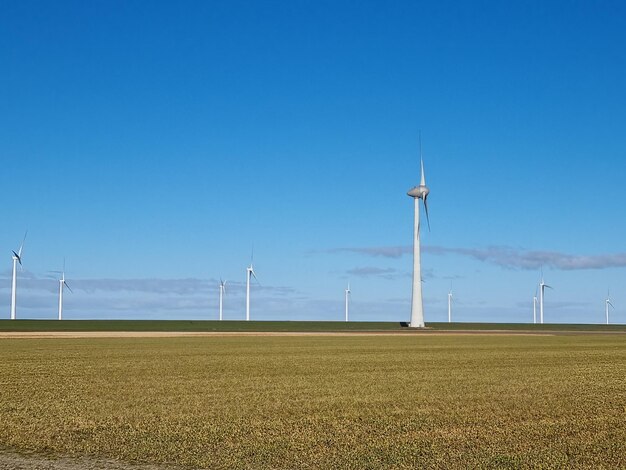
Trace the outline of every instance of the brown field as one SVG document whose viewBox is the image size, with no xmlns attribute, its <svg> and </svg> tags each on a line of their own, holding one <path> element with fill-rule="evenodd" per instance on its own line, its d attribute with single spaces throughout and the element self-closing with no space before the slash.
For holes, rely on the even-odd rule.
<svg viewBox="0 0 626 470">
<path fill-rule="evenodd" d="M 184 334 L 131 332 L 55 333 L 52 337 L 4 337 L 0 342 L 0 449 L 0 468 L 44 468 L 70 470 L 76 468 L 117 468 L 141 463 L 146 469 L 167 466 L 203 468 L 626 468 L 626 334 L 571 334 L 434 332 L 398 333 L 270 334 L 216 333 Z"/>
</svg>

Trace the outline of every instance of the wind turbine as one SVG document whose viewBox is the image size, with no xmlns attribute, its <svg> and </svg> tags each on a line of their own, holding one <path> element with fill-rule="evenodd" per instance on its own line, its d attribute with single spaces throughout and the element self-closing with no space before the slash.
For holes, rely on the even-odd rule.
<svg viewBox="0 0 626 470">
<path fill-rule="evenodd" d="M 543 324 L 544 322 L 544 300 L 545 294 L 544 296 L 545 289 L 546 287 L 552 289 L 552 287 L 548 285 L 544 282 L 543 274 L 542 273 L 541 281 L 539 285 L 540 289 L 539 295 L 540 295 L 539 301 L 540 307 L 540 323 Z"/>
<path fill-rule="evenodd" d="M 448 294 L 448 323 L 451 323 L 451 308 L 453 296 L 452 291 L 452 287 L 451 287 Z"/>
<path fill-rule="evenodd" d="M 16 320 L 16 291 L 17 269 L 17 262 L 22 267 L 22 252 L 27 233 L 26 230 L 23 240 L 17 253 L 14 251 L 12 251 L 13 255 L 12 258 L 13 262 L 12 277 L 11 307 L 10 316 L 11 314 L 11 320 Z"/>
<path fill-rule="evenodd" d="M 424 320 L 421 274 L 420 247 L 420 210 L 419 199 L 423 201 L 424 207 L 429 229 L 430 230 L 427 202 L 427 197 L 430 189 L 426 187 L 421 145 L 421 132 L 420 135 L 420 159 L 421 177 L 419 186 L 415 186 L 406 193 L 414 199 L 414 221 L 413 244 L 413 271 L 412 294 L 410 327 L 424 328 Z"/>
<path fill-rule="evenodd" d="M 348 282 L 348 286 L 345 290 L 345 321 L 348 322 L 349 320 L 349 299 L 351 292 L 350 288 L 350 284 Z"/>
<path fill-rule="evenodd" d="M 219 320 L 222 321 L 223 319 L 223 296 L 225 292 L 225 289 L 226 281 L 220 279 L 219 290 Z"/>
<path fill-rule="evenodd" d="M 252 275 L 258 282 L 258 280 L 255 273 L 253 267 L 252 258 L 251 263 L 247 268 L 246 291 L 246 321 L 250 321 L 250 284 Z"/>
<path fill-rule="evenodd" d="M 614 308 L 613 304 L 611 303 L 610 296 L 610 292 L 607 292 L 607 299 L 605 300 L 606 316 L 606 323 L 608 326 L 609 322 L 609 307 Z"/>
<path fill-rule="evenodd" d="M 63 302 L 63 295 L 64 287 L 68 287 L 66 288 L 71 292 L 72 292 L 71 288 L 70 288 L 65 279 L 65 261 L 64 259 L 63 268 L 61 279 L 59 279 L 59 303 L 58 316 L 58 320 L 62 320 Z"/>
</svg>

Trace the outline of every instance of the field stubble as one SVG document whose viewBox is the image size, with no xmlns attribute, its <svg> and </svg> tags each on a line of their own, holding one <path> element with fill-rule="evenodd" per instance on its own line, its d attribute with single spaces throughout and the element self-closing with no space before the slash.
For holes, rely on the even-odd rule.
<svg viewBox="0 0 626 470">
<path fill-rule="evenodd" d="M 303 337 L 235 337 L 95 339 L 0 339 L 0 446 L 56 455 L 85 455 L 153 463 L 170 463 L 199 468 L 537 468 L 626 468 L 626 335 L 543 336 L 493 336 Z"/>
</svg>

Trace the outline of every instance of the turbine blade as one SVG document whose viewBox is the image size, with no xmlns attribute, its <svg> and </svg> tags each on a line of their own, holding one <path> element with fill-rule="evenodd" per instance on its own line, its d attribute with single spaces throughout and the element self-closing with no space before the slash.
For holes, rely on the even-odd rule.
<svg viewBox="0 0 626 470">
<path fill-rule="evenodd" d="M 424 205 L 427 222 L 429 231 L 430 233 L 430 226 L 428 209 L 427 202 L 427 197 L 424 197 L 423 201 Z"/>
<path fill-rule="evenodd" d="M 615 308 L 613 304 L 612 304 L 610 300 L 607 301 L 608 305 L 609 305 L 613 308 Z"/>
<path fill-rule="evenodd" d="M 63 283 L 71 293 L 73 293 L 72 289 L 70 287 L 67 283 L 68 282 L 63 281 Z"/>
<path fill-rule="evenodd" d="M 17 254 L 18 258 L 21 258 L 21 254 L 23 249 L 24 244 L 28 231 L 26 231 L 19 249 Z M 21 260 L 20 263 L 21 265 Z"/>
<path fill-rule="evenodd" d="M 544 284 L 544 288 L 545 287 L 552 289 L 554 288 L 546 284 Z"/>
<path fill-rule="evenodd" d="M 14 251 L 12 251 L 12 252 L 17 259 L 19 264 L 20 264 L 21 267 L 22 263 L 20 255 Z"/>
</svg>

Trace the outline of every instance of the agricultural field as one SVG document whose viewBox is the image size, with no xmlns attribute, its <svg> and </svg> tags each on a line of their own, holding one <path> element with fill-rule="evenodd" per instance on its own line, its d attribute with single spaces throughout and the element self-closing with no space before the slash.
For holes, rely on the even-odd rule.
<svg viewBox="0 0 626 470">
<path fill-rule="evenodd" d="M 342 336 L 219 336 L 163 338 L 0 338 L 0 447 L 10 456 L 33 453 L 48 458 L 93 458 L 133 466 L 138 463 L 193 468 L 626 468 L 626 334 L 600 332 L 580 334 L 406 334 L 367 336 L 358 333 Z"/>
</svg>

